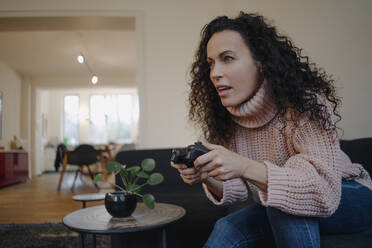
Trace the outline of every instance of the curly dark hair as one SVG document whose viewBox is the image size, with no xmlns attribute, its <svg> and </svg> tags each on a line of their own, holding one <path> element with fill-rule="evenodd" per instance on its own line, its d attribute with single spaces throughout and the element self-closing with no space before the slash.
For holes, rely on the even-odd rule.
<svg viewBox="0 0 372 248">
<path fill-rule="evenodd" d="M 190 72 L 191 76 L 189 99 L 189 118 L 201 126 L 204 135 L 208 141 L 219 144 L 227 144 L 233 133 L 231 115 L 222 104 L 219 96 L 210 78 L 210 69 L 207 59 L 207 44 L 213 34 L 226 30 L 232 30 L 239 33 L 250 50 L 254 60 L 260 64 L 259 72 L 259 78 L 267 80 L 267 91 L 272 97 L 278 109 L 280 120 L 285 122 L 286 113 L 290 111 L 295 122 L 304 114 L 308 115 L 310 120 L 319 121 L 323 129 L 328 131 L 337 129 L 332 120 L 332 116 L 326 108 L 326 104 L 319 100 L 320 96 L 325 97 L 331 105 L 334 115 L 341 119 L 338 110 L 340 100 L 335 93 L 334 80 L 322 69 L 317 67 L 315 63 L 310 63 L 308 57 L 301 55 L 302 50 L 293 45 L 289 38 L 278 33 L 275 27 L 268 24 L 264 17 L 257 14 L 248 14 L 241 11 L 237 18 L 231 19 L 225 16 L 217 17 L 204 27 L 201 32 L 201 40 Z"/>
</svg>

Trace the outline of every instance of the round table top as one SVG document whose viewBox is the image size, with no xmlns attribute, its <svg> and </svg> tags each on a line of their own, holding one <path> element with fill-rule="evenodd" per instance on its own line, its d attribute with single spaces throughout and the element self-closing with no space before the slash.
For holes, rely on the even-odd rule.
<svg viewBox="0 0 372 248">
<path fill-rule="evenodd" d="M 185 209 L 177 205 L 161 203 L 156 203 L 154 209 L 148 209 L 144 203 L 138 203 L 136 209 L 131 216 L 123 218 L 116 218 L 111 216 L 106 210 L 104 205 L 101 205 L 90 207 L 75 211 L 67 215 L 63 219 L 63 224 L 74 231 L 84 233 L 107 234 L 115 234 L 129 232 L 141 231 L 151 229 L 159 228 L 171 223 L 183 217 L 186 213 Z"/>
<path fill-rule="evenodd" d="M 105 198 L 105 193 L 92 193 L 88 194 L 84 194 L 74 195 L 72 198 L 73 200 L 78 201 L 95 201 L 104 200 Z"/>
</svg>

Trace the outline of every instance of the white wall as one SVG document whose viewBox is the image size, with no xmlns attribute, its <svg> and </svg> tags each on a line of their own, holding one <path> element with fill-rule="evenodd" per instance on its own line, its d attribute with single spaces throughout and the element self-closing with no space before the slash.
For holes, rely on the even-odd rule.
<svg viewBox="0 0 372 248">
<path fill-rule="evenodd" d="M 311 58 L 335 77 L 337 86 L 341 88 L 340 93 L 345 100 L 342 108 L 343 120 L 340 125 L 345 131 L 345 138 L 354 138 L 372 136 L 372 120 L 369 108 L 372 104 L 372 99 L 369 95 L 372 91 L 369 74 L 371 70 L 371 50 L 372 0 L 330 0 L 326 1 L 286 0 L 279 1 L 273 0 L 260 1 L 256 0 L 206 0 L 202 1 L 194 0 L 183 1 L 167 0 L 148 1 L 142 0 L 80 0 L 77 4 L 75 0 L 60 1 L 56 0 L 1 0 L 0 5 L 0 14 L 15 15 L 32 15 L 32 13 L 55 13 L 61 11 L 76 13 L 111 13 L 138 13 L 142 18 L 141 27 L 143 32 L 138 35 L 143 60 L 139 65 L 143 74 L 137 75 L 143 120 L 139 133 L 143 136 L 138 147 L 160 147 L 181 146 L 191 143 L 195 138 L 195 132 L 187 123 L 187 111 L 186 107 L 187 93 L 187 75 L 197 44 L 201 27 L 217 15 L 226 14 L 236 15 L 238 10 L 257 11 L 274 20 L 281 31 L 291 36 L 296 44 L 304 49 Z"/>
<path fill-rule="evenodd" d="M 9 143 L 13 138 L 13 136 L 17 136 L 18 140 L 20 137 L 20 128 L 21 92 L 21 80 L 18 74 L 10 67 L 6 64 L 0 60 L 0 90 L 3 94 L 3 102 L 2 125 L 2 136 L 0 139 L 0 146 L 3 146 L 5 149 L 9 149 Z"/>
<path fill-rule="evenodd" d="M 21 139 L 23 139 L 24 143 L 23 145 L 26 150 L 30 151 L 31 122 L 31 106 L 30 102 L 31 96 L 31 87 L 30 80 L 27 78 L 22 78 L 21 85 L 21 122 L 20 126 L 21 130 Z"/>
<path fill-rule="evenodd" d="M 48 93 L 44 91 L 40 90 L 36 90 L 36 102 L 35 106 L 39 106 L 34 110 L 36 110 L 35 117 L 36 124 L 35 126 L 36 128 L 32 130 L 35 138 L 34 141 L 34 159 L 35 163 L 33 163 L 32 169 L 32 173 L 33 175 L 37 175 L 41 174 L 44 170 L 44 147 L 46 143 L 46 138 L 42 136 L 42 117 L 41 119 L 42 114 L 47 114 L 49 110 L 48 101 Z"/>
<path fill-rule="evenodd" d="M 145 26 L 145 60 L 146 66 L 145 70 L 146 104 L 146 122 L 145 131 L 146 137 L 144 147 L 161 147 L 184 146 L 189 144 L 195 141 L 195 132 L 192 127 L 187 125 L 187 110 L 186 106 L 187 96 L 187 74 L 193 59 L 194 53 L 198 43 L 200 30 L 202 26 L 217 14 L 222 13 L 223 7 L 223 1 L 210 0 L 206 1 L 199 1 L 195 0 L 187 1 L 140 1 L 147 4 L 140 7 L 144 10 Z"/>
</svg>

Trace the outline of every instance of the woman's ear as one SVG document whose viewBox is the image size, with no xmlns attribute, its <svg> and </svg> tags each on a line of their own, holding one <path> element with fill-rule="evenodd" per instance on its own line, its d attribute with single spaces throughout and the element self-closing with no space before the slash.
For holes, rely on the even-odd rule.
<svg viewBox="0 0 372 248">
<path fill-rule="evenodd" d="M 254 62 L 256 63 L 256 67 L 257 67 L 259 73 L 262 73 L 262 63 L 259 61 Z"/>
</svg>

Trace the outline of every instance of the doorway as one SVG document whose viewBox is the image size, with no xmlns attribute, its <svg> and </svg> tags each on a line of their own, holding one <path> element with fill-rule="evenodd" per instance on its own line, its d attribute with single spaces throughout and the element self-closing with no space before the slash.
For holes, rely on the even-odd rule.
<svg viewBox="0 0 372 248">
<path fill-rule="evenodd" d="M 38 175 L 45 170 L 43 149 L 48 143 L 48 133 L 55 128 L 48 120 L 48 116 L 43 113 L 42 108 L 50 105 L 41 100 L 49 89 L 74 89 L 79 88 L 104 90 L 108 88 L 115 89 L 134 89 L 141 95 L 140 86 L 136 84 L 142 76 L 143 67 L 138 65 L 143 64 L 138 52 L 142 50 L 138 35 L 138 27 L 142 25 L 136 25 L 140 17 L 129 13 L 115 13 L 111 16 L 93 16 L 86 12 L 81 16 L 68 16 L 72 14 L 59 12 L 56 17 L 42 16 L 47 13 L 40 13 L 40 17 L 32 17 L 0 18 L 0 39 L 10 45 L 4 45 L 5 49 L 0 50 L 0 59 L 6 63 L 20 75 L 23 83 L 28 84 L 31 93 L 28 99 L 21 98 L 26 104 L 21 105 L 28 109 L 19 113 L 30 112 L 32 117 L 27 121 L 20 124 L 26 125 L 30 131 L 22 137 L 29 144 L 29 149 L 32 175 Z M 76 57 L 80 54 L 85 54 L 88 65 L 78 64 Z M 97 85 L 92 85 L 90 81 L 92 72 L 99 75 L 99 81 Z"/>
</svg>

